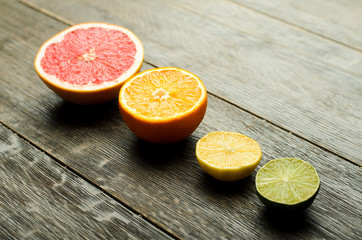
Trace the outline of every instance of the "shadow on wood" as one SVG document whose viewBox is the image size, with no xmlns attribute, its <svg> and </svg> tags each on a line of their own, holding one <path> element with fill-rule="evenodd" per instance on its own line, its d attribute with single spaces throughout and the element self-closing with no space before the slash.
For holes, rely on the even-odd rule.
<svg viewBox="0 0 362 240">
<path fill-rule="evenodd" d="M 209 194 L 215 195 L 230 196 L 237 196 L 237 195 L 241 196 L 245 194 L 246 192 L 250 192 L 250 189 L 254 187 L 254 183 L 253 179 L 254 179 L 253 175 L 241 180 L 233 182 L 224 182 L 216 179 L 204 172 L 204 176 L 200 180 L 204 190 Z"/>
<path fill-rule="evenodd" d="M 296 234 L 299 232 L 304 232 L 306 228 L 313 228 L 313 225 L 309 221 L 308 214 L 308 210 L 303 211 L 299 212 L 283 212 L 272 210 L 268 208 L 264 207 L 260 214 L 261 220 L 263 220 L 267 225 L 272 227 L 276 230 L 283 232 Z"/>
<path fill-rule="evenodd" d="M 184 155 L 190 155 L 190 152 L 194 152 L 190 149 L 193 145 L 190 139 L 186 139 L 182 141 L 176 143 L 168 144 L 155 144 L 147 142 L 138 138 L 134 142 L 133 147 L 132 145 L 133 150 L 136 155 L 138 160 L 145 164 L 149 167 L 155 168 L 159 170 L 166 170 L 169 165 L 173 165 L 179 163 L 184 159 L 190 157 Z"/>
<path fill-rule="evenodd" d="M 59 105 L 55 107 L 54 115 L 54 119 L 57 124 L 75 126 L 89 126 L 87 127 L 93 126 L 97 127 L 102 122 L 106 122 L 111 119 L 114 114 L 119 114 L 118 110 L 118 103 L 115 99 L 114 101 L 110 101 L 105 103 L 94 105 L 79 105 L 71 103 L 66 101 L 62 101 Z M 122 119 L 120 115 L 119 115 L 119 119 Z"/>
</svg>

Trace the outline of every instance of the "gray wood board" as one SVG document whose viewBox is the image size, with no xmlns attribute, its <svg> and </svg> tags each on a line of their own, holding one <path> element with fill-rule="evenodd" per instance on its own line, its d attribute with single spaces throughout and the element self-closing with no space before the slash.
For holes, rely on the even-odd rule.
<svg viewBox="0 0 362 240">
<path fill-rule="evenodd" d="M 361 237 L 361 190 L 359 186 L 362 175 L 358 167 L 334 155 L 268 123 L 210 94 L 207 113 L 202 124 L 187 140 L 173 145 L 152 145 L 139 140 L 127 129 L 118 112 L 118 106 L 116 101 L 96 106 L 84 107 L 73 105 L 62 100 L 45 87 L 34 72 L 32 63 L 38 48 L 46 37 L 63 29 L 65 25 L 24 6 L 11 2 L 3 5 L 2 10 L 13 16 L 11 20 L 0 21 L 3 32 L 0 66 L 2 77 L 0 92 L 0 116 L 1 122 L 56 159 L 129 207 L 162 228 L 178 237 L 187 238 L 209 239 L 215 237 L 258 239 L 262 238 L 277 239 L 281 237 L 302 239 L 309 238 L 348 238 Z M 194 152 L 196 141 L 208 132 L 217 130 L 237 131 L 252 137 L 261 145 L 263 155 L 260 166 L 274 158 L 291 156 L 301 158 L 313 164 L 319 173 L 322 183 L 322 187 L 313 205 L 304 213 L 286 217 L 266 210 L 257 198 L 254 187 L 255 172 L 245 180 L 234 183 L 222 183 L 211 178 L 198 167 Z M 145 64 L 143 69 L 152 67 Z"/>
<path fill-rule="evenodd" d="M 104 2 L 98 1 L 89 2 L 84 0 L 70 1 L 65 0 L 60 4 L 51 1 L 31 0 L 37 5 L 70 22 L 101 21 L 114 23 L 130 28 L 139 36 L 145 47 L 145 59 L 157 66 L 174 66 L 184 68 L 193 72 L 201 77 L 210 92 L 248 111 L 360 165 L 362 161 L 360 150 L 362 146 L 362 111 L 358 104 L 362 98 L 361 64 L 362 60 L 361 52 L 356 51 L 254 12 L 231 2 L 223 1 L 213 1 L 209 4 L 202 4 L 202 1 L 185 1 L 184 4 L 170 1 L 131 1 L 121 4 L 115 1 Z M 54 31 L 49 31 L 45 40 L 52 35 Z"/>
<path fill-rule="evenodd" d="M 232 1 L 222 0 L 216 0 L 212 1 L 204 0 L 195 1 L 191 0 L 181 0 L 177 1 L 168 1 L 174 6 L 202 16 L 228 28 L 236 30 L 264 41 L 266 45 L 270 44 L 284 48 L 288 48 L 292 49 L 296 56 L 303 56 L 304 61 L 309 59 L 313 63 L 320 62 L 327 65 L 353 74 L 357 76 L 362 76 L 362 70 L 361 68 L 362 56 L 360 52 L 346 47 L 334 42 L 328 41 L 315 34 L 308 33 L 288 24 L 248 9 Z M 228 44 L 224 46 L 230 47 Z M 39 0 L 31 0 L 34 1 L 41 1 Z"/>
<path fill-rule="evenodd" d="M 328 0 L 320 0 L 316 1 L 312 0 L 295 1 L 291 0 L 275 0 L 271 1 L 267 0 L 261 0 L 257 1 L 249 0 L 231 0 L 245 6 L 281 20 L 285 21 L 312 32 L 354 48 L 362 50 L 362 1 Z"/>
<path fill-rule="evenodd" d="M 0 239 L 126 239 L 171 239 L 166 235 L 141 217 L 133 213 L 116 201 L 106 195 L 92 185 L 58 164 L 48 156 L 34 147 L 14 133 L 0 124 Z"/>
</svg>

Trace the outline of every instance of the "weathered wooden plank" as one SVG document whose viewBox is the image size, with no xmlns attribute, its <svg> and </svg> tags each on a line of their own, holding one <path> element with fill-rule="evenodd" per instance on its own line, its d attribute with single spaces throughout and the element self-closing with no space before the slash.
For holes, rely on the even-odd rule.
<svg viewBox="0 0 362 240">
<path fill-rule="evenodd" d="M 127 129 L 118 112 L 117 101 L 91 107 L 81 107 L 64 102 L 46 88 L 33 71 L 32 61 L 39 46 L 46 36 L 59 31 L 64 25 L 21 5 L 10 3 L 4 5 L 3 11 L 15 17 L 10 20 L 0 22 L 2 28 L 6 30 L 1 52 L 0 67 L 2 77 L 0 92 L 0 119 L 3 123 L 79 173 L 158 225 L 177 236 L 190 239 L 231 238 L 269 239 L 290 238 L 298 239 L 319 238 L 338 238 L 343 239 L 361 237 L 361 190 L 359 186 L 362 176 L 361 170 L 356 166 L 299 138 L 249 114 L 213 96 L 209 96 L 209 106 L 204 121 L 193 135 L 185 141 L 169 146 L 149 144 L 139 140 Z M 310 162 L 318 169 L 322 182 L 322 188 L 314 204 L 302 214 L 285 217 L 268 212 L 257 199 L 254 188 L 254 174 L 243 181 L 226 184 L 214 180 L 204 174 L 197 164 L 194 152 L 195 142 L 208 131 L 225 130 L 241 132 L 255 139 L 260 143 L 263 153 L 261 165 L 273 158 L 291 156 L 302 158 Z M 42 31 L 49 28 L 49 32 Z"/>
<path fill-rule="evenodd" d="M 167 0 L 158 0 L 151 3 L 145 3 L 141 1 L 134 1 L 123 4 L 112 0 L 106 4 L 94 2 L 90 4 L 89 0 L 65 1 L 61 3 L 43 0 L 18 0 L 26 5 L 43 10 L 46 14 L 50 14 L 69 24 L 74 23 L 92 21 L 100 21 L 113 22 L 130 28 L 136 31 L 138 35 L 142 36 L 142 40 L 152 40 L 163 44 L 170 45 L 170 39 L 179 27 L 180 23 L 185 24 L 177 38 L 171 39 L 174 44 L 184 44 L 183 50 L 187 51 L 188 45 L 195 44 L 192 39 L 218 33 L 219 38 L 227 39 L 228 37 L 223 35 L 226 31 L 217 32 L 218 27 L 211 32 L 213 24 L 204 30 L 207 21 L 217 22 L 226 28 L 230 28 L 265 41 L 265 43 L 293 49 L 296 56 L 304 56 L 304 60 L 317 61 L 359 76 L 362 75 L 361 65 L 362 57 L 359 51 L 352 50 L 303 31 L 274 19 L 228 1 L 222 0 L 209 1 L 205 0 L 196 1 L 188 0 L 173 1 Z M 190 28 L 188 21 L 196 21 L 190 18 L 178 16 L 185 13 L 179 11 L 173 12 L 174 16 L 170 16 L 169 23 L 165 21 L 171 14 L 167 13 L 168 9 L 175 11 L 174 8 L 179 8 L 199 15 L 205 20 L 198 25 Z M 211 33 L 205 34 L 206 29 Z M 183 34 L 187 35 L 183 37 L 179 37 Z M 232 45 L 224 45 L 228 48 Z M 159 6 L 163 6 L 163 11 Z M 173 30 L 175 24 L 177 28 Z M 165 30 L 170 31 L 165 34 Z M 180 39 L 184 42 L 179 43 Z M 172 49 L 173 45 L 168 47 Z"/>
<path fill-rule="evenodd" d="M 361 67 L 362 57 L 361 53 L 300 30 L 226 1 L 185 1 L 181 3 L 164 0 L 152 1 L 131 1 L 121 4 L 116 1 L 108 1 L 106 5 L 101 1 L 93 1 L 91 5 L 86 0 L 69 1 L 65 0 L 60 4 L 49 1 L 33 0 L 31 1 L 73 22 L 92 21 L 103 21 L 116 23 L 130 28 L 139 35 L 145 46 L 145 55 L 147 60 L 158 66 L 175 66 L 185 68 L 200 76 L 204 81 L 209 91 L 285 129 L 346 158 L 355 163 L 362 164 L 362 159 L 359 152 L 362 146 L 362 111 L 357 103 L 362 100 Z M 77 14 L 80 8 L 83 14 Z M 51 36 L 52 32 L 46 35 Z"/>
<path fill-rule="evenodd" d="M 279 0 L 273 1 L 263 0 L 259 1 L 245 0 L 232 0 L 232 1 L 243 4 L 243 5 L 279 19 L 286 21 L 310 31 L 346 45 L 357 49 L 362 50 L 362 1 L 329 0 L 321 0 L 317 1 L 309 0 L 300 1 L 286 0 Z"/>
<path fill-rule="evenodd" d="M 119 203 L 107 196 L 98 189 L 56 163 L 49 157 L 20 138 L 14 133 L 0 125 L 0 239 L 112 239 L 167 239 L 171 238 L 139 216 L 131 212 Z"/>
<path fill-rule="evenodd" d="M 195 1 L 189 0 L 182 0 L 169 3 L 176 6 L 203 16 L 219 23 L 229 28 L 238 30 L 245 34 L 264 40 L 266 44 L 271 44 L 283 47 L 292 48 L 297 56 L 304 56 L 312 62 L 320 62 L 345 71 L 361 76 L 362 72 L 361 65 L 362 57 L 359 51 L 352 50 L 321 38 L 315 35 L 306 33 L 294 27 L 292 27 L 277 20 L 250 10 L 236 4 L 231 1 L 219 0 L 215 0 L 211 2 L 206 0 Z"/>
</svg>

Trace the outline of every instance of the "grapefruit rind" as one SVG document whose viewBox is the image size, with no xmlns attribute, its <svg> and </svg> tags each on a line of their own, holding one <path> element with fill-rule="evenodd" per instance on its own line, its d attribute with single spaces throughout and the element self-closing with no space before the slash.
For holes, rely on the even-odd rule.
<svg viewBox="0 0 362 240">
<path fill-rule="evenodd" d="M 233 132 L 217 131 L 219 132 L 211 132 L 207 134 L 197 142 L 196 147 L 196 157 L 199 164 L 202 169 L 207 173 L 216 179 L 223 181 L 229 182 L 236 181 L 243 179 L 251 175 L 254 171 L 258 165 L 262 156 L 261 148 L 257 142 L 253 139 L 242 134 Z M 247 139 L 247 140 L 252 142 L 257 152 L 257 157 L 251 161 L 246 163 L 240 164 L 237 166 L 229 166 L 231 167 L 225 166 L 221 167 L 217 165 L 210 162 L 207 158 L 203 157 L 200 153 L 201 145 L 203 140 L 208 138 L 209 136 L 215 134 L 235 135 L 241 138 Z"/>
<path fill-rule="evenodd" d="M 255 183 L 257 195 L 263 204 L 269 208 L 275 210 L 287 212 L 301 211 L 306 209 L 312 204 L 316 197 L 319 191 L 320 187 L 320 180 L 317 172 L 315 168 L 311 164 L 300 159 L 294 158 L 281 158 L 277 159 L 274 159 L 270 161 L 261 168 L 258 172 L 256 176 Z M 261 176 L 263 169 L 268 168 L 269 165 L 279 161 L 297 161 L 309 167 L 314 172 L 317 183 L 314 188 L 312 192 L 307 196 L 297 201 L 294 201 L 290 203 L 286 203 L 285 201 L 276 200 L 269 196 L 266 196 L 261 190 L 259 186 Z"/>
<path fill-rule="evenodd" d="M 128 29 L 123 27 L 107 23 L 93 22 L 88 22 L 74 25 L 57 34 L 45 42 L 40 48 L 34 60 L 34 66 L 37 73 L 46 85 L 60 96 L 69 101 L 80 104 L 94 104 L 108 101 L 117 97 L 120 89 L 123 83 L 139 71 L 143 61 L 144 55 L 144 51 L 142 43 L 136 35 Z M 45 72 L 42 68 L 40 63 L 48 46 L 52 44 L 61 42 L 66 34 L 78 29 L 86 29 L 93 27 L 97 27 L 120 31 L 126 34 L 135 44 L 136 50 L 136 54 L 134 57 L 135 61 L 131 67 L 122 75 L 114 80 L 100 84 L 75 85 L 61 80 L 56 77 Z"/>
</svg>

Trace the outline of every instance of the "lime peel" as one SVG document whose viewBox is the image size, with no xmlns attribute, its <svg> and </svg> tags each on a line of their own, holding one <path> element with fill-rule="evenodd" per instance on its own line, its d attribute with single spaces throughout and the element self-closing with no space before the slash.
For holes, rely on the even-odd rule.
<svg viewBox="0 0 362 240">
<path fill-rule="evenodd" d="M 303 210 L 310 206 L 314 200 L 320 188 L 320 180 L 317 172 L 312 165 L 300 159 L 292 158 L 281 158 L 272 160 L 263 166 L 257 173 L 255 182 L 257 193 L 260 199 L 266 206 L 282 210 Z"/>
</svg>

